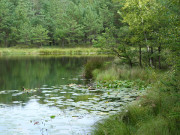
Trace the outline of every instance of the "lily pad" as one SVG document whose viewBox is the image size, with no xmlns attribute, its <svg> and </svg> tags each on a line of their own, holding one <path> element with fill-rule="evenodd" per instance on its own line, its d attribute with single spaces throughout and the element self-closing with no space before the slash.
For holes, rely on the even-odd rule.
<svg viewBox="0 0 180 135">
<path fill-rule="evenodd" d="M 53 119 L 57 116 L 51 115 L 53 116 L 50 116 L 51 119 Z"/>
</svg>

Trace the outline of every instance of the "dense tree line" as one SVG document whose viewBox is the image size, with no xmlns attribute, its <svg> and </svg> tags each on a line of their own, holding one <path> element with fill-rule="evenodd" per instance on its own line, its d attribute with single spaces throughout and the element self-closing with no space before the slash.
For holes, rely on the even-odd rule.
<svg viewBox="0 0 180 135">
<path fill-rule="evenodd" d="M 93 45 L 108 49 L 115 53 L 119 57 L 132 66 L 135 64 L 142 66 L 147 65 L 154 67 L 162 68 L 162 64 L 161 62 L 166 54 L 169 54 L 167 48 L 173 51 L 179 49 L 178 45 L 180 28 L 179 26 L 180 2 L 177 0 L 0 0 L 0 47 L 8 47 L 21 44 L 26 45 L 35 45 L 40 46 L 45 45 L 67 47 L 65 46 L 88 45 Z"/>
<path fill-rule="evenodd" d="M 92 40 L 96 39 L 97 35 L 103 32 L 105 27 L 110 27 L 112 23 L 113 17 L 113 5 L 111 0 L 0 0 L 0 45 L 6 47 L 13 46 L 18 44 L 33 45 L 31 44 L 42 45 L 44 44 L 49 45 L 55 45 L 59 46 L 83 44 L 92 44 Z"/>
</svg>

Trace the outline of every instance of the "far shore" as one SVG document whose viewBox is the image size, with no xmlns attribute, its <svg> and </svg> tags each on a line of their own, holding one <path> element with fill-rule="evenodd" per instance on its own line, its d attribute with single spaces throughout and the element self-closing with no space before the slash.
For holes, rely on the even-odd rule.
<svg viewBox="0 0 180 135">
<path fill-rule="evenodd" d="M 13 48 L 9 47 L 11 48 L 0 48 L 0 56 L 9 55 L 63 55 L 68 56 L 66 55 L 72 56 L 70 55 L 75 56 L 77 55 L 90 56 L 103 55 L 108 56 L 107 51 L 99 49 L 99 48 L 88 47 L 88 48 L 81 47 L 73 48 L 49 48 L 51 47 L 47 48 L 44 47 L 40 48 Z"/>
</svg>

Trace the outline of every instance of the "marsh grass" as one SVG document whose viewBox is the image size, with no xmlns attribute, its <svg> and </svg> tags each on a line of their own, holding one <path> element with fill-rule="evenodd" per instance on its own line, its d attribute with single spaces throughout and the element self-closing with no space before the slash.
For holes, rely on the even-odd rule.
<svg viewBox="0 0 180 135">
<path fill-rule="evenodd" d="M 120 66 L 113 64 L 107 68 L 104 69 L 106 70 L 95 70 L 93 71 L 93 75 L 95 79 L 95 80 L 100 81 L 107 81 L 112 80 L 110 81 L 121 80 L 132 80 L 138 83 L 140 83 L 139 79 L 140 80 L 146 82 L 147 84 L 156 82 L 158 77 L 162 74 L 160 73 L 157 74 L 158 70 L 142 68 L 138 67 L 135 67 L 131 68 L 127 66 Z"/>
<path fill-rule="evenodd" d="M 118 75 L 116 69 L 112 68 L 110 68 L 110 69 L 102 71 L 98 70 L 94 70 L 93 72 L 93 76 L 97 79 L 95 80 L 102 81 L 112 81 L 120 79 L 119 78 L 119 73 Z"/>
<path fill-rule="evenodd" d="M 179 135 L 180 131 L 179 132 L 180 125 L 178 124 L 179 122 L 179 115 L 177 115 L 170 117 L 171 112 L 173 111 L 177 113 L 179 110 L 174 110 L 174 107 L 169 107 L 169 105 L 165 105 L 168 106 L 169 111 L 162 109 L 166 106 L 159 106 L 156 104 L 160 104 L 164 102 L 168 102 L 168 100 L 166 101 L 152 102 L 152 99 L 149 99 L 145 97 L 143 101 L 140 101 L 140 102 L 127 107 L 126 108 L 125 110 L 106 119 L 99 122 L 94 126 L 94 130 L 92 132 L 93 135 Z M 158 109 L 155 107 L 158 106 L 160 111 L 156 112 L 153 110 Z M 149 102 L 149 104 L 143 104 L 143 102 Z"/>
<path fill-rule="evenodd" d="M 88 48 L 82 48 L 78 47 L 80 48 L 0 48 L 0 55 L 98 55 L 105 54 L 107 53 L 97 48 L 90 47 Z"/>
<path fill-rule="evenodd" d="M 150 119 L 150 110 L 146 108 L 143 108 L 139 106 L 136 104 L 137 105 L 130 106 L 123 111 L 115 115 L 111 116 L 107 119 L 100 121 L 93 127 L 95 127 L 92 133 L 95 135 L 133 135 L 137 132 L 137 128 L 139 125 L 139 123 L 141 123 L 145 121 L 146 119 Z"/>
<path fill-rule="evenodd" d="M 168 123 L 163 117 L 159 116 L 154 118 L 153 118 L 145 122 L 140 124 L 141 125 L 139 129 L 137 130 L 136 135 L 171 135 L 171 132 L 169 131 L 169 127 Z"/>
<path fill-rule="evenodd" d="M 126 125 L 126 124 L 122 122 L 120 117 L 117 116 L 119 115 L 114 115 L 110 117 L 107 119 L 103 119 L 105 120 L 100 121 L 93 126 L 97 127 L 93 129 L 95 130 L 92 131 L 92 135 L 112 135 L 110 134 L 115 135 L 130 135 L 130 131 L 129 129 L 130 127 Z"/>
</svg>

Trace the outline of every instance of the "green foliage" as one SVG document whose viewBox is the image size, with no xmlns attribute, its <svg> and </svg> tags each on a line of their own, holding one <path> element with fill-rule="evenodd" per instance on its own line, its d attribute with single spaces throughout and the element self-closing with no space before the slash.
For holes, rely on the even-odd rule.
<svg viewBox="0 0 180 135">
<path fill-rule="evenodd" d="M 91 44 L 96 37 L 101 34 L 104 29 L 112 24 L 113 20 L 113 16 L 114 12 L 110 0 L 92 0 L 94 1 L 84 0 L 76 1 L 72 0 L 68 1 L 58 0 L 40 0 L 36 1 L 28 0 L 19 0 L 15 1 L 9 0 L 1 0 L 0 5 L 1 8 L 0 13 L 0 36 L 1 34 L 0 42 L 1 46 L 13 46 L 20 43 L 28 45 L 33 44 L 43 44 L 45 40 L 49 45 L 60 45 L 64 46 L 69 45 L 84 44 Z M 42 34 L 42 37 L 37 37 L 38 34 Z"/>
<path fill-rule="evenodd" d="M 3 47 L 7 47 L 9 43 L 12 39 L 11 40 L 12 36 L 11 38 L 12 27 L 11 27 L 13 24 L 13 19 L 11 15 L 12 11 L 13 13 L 14 5 L 8 0 L 1 0 L 0 3 L 0 45 L 5 46 Z"/>
<path fill-rule="evenodd" d="M 136 0 L 127 0 L 121 1 L 119 0 L 118 9 L 116 9 L 119 15 L 117 19 L 120 21 L 118 26 L 115 24 L 105 29 L 102 34 L 97 37 L 94 42 L 94 46 L 100 47 L 104 49 L 107 49 L 112 52 L 120 58 L 124 60 L 124 63 L 128 63 L 131 67 L 138 64 L 142 67 L 147 65 L 151 67 L 160 69 L 168 66 L 163 65 L 169 57 L 171 53 L 164 54 L 167 48 L 174 50 L 175 48 L 178 49 L 177 45 L 179 32 L 179 27 L 178 22 L 179 14 L 178 9 L 179 2 L 175 2 L 167 0 L 163 1 L 151 0 L 146 0 L 142 1 Z M 113 4 L 117 4 L 118 0 Z"/>
<path fill-rule="evenodd" d="M 37 26 L 32 29 L 32 41 L 35 43 L 40 43 L 41 47 L 42 45 L 45 41 L 46 43 L 49 38 L 48 35 L 48 31 L 40 25 Z"/>
<path fill-rule="evenodd" d="M 114 81 L 98 81 L 97 83 L 97 87 L 101 87 L 112 88 L 122 88 L 120 87 L 131 88 L 133 86 L 133 82 L 129 81 L 124 80 L 126 81 L 124 81 L 116 80 Z"/>
</svg>

